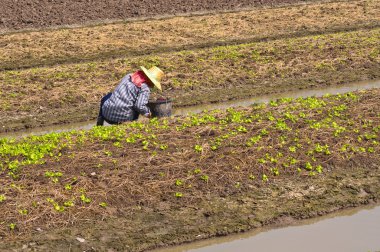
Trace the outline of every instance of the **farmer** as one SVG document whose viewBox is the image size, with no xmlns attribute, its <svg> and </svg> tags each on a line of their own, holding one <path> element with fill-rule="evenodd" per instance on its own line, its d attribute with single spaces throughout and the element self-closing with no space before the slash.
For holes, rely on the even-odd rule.
<svg viewBox="0 0 380 252">
<path fill-rule="evenodd" d="M 155 87 L 162 91 L 160 82 L 164 74 L 162 70 L 155 66 L 154 66 L 148 70 L 141 65 L 141 69 L 131 74 L 126 74 L 113 92 L 106 95 L 101 99 L 99 113 L 97 121 L 97 126 L 102 126 L 105 121 L 110 124 L 120 124 L 129 121 L 137 120 L 140 114 L 150 119 L 151 114 L 147 105 L 150 93 L 150 88 Z"/>
</svg>

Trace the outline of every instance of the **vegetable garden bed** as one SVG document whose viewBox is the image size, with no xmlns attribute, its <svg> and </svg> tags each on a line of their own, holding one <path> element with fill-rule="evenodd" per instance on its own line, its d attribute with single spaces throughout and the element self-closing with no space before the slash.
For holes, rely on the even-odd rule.
<svg viewBox="0 0 380 252">
<path fill-rule="evenodd" d="M 167 73 L 167 79 L 164 84 L 165 91 L 162 95 L 172 98 L 175 107 L 237 99 L 257 95 L 332 85 L 380 77 L 380 46 L 379 42 L 380 29 L 366 30 L 296 38 L 288 38 L 265 42 L 250 43 L 231 46 L 223 46 L 197 50 L 186 50 L 174 53 L 163 53 L 154 55 L 114 59 L 77 64 L 70 64 L 13 71 L 0 72 L 1 99 L 0 104 L 0 131 L 4 131 L 37 126 L 89 120 L 95 118 L 100 98 L 115 87 L 123 75 L 142 66 L 158 65 Z"/>
<path fill-rule="evenodd" d="M 361 0 L 355 1 L 324 3 L 318 3 L 277 8 L 253 9 L 255 10 L 226 13 L 221 13 L 197 16 L 166 18 L 168 19 L 138 21 L 68 29 L 47 30 L 6 34 L 0 36 L 0 70 L 11 70 L 68 63 L 75 63 L 115 57 L 129 57 L 164 52 L 173 52 L 186 49 L 197 49 L 221 45 L 228 45 L 246 42 L 257 42 L 276 39 L 329 33 L 341 31 L 349 31 L 380 26 L 380 18 L 378 14 L 380 10 L 380 3 L 376 1 Z"/>
<path fill-rule="evenodd" d="M 0 151 L 2 172 L 0 176 L 0 210 L 2 214 L 0 221 L 0 235 L 5 242 L 0 248 L 13 248 L 25 244 L 42 249 L 51 246 L 57 248 L 70 245 L 74 248 L 108 248 L 135 251 L 239 231 L 280 221 L 282 217 L 305 218 L 347 207 L 378 200 L 380 196 L 379 174 L 380 154 L 379 136 L 380 126 L 380 89 L 351 93 L 318 98 L 282 99 L 265 104 L 257 104 L 247 108 L 229 109 L 225 111 L 207 111 L 198 115 L 165 119 L 153 119 L 148 122 L 134 122 L 119 126 L 105 127 L 95 127 L 91 130 L 33 136 L 18 140 L 1 139 Z M 89 242 L 82 244 L 74 240 L 76 236 L 85 237 Z"/>
</svg>

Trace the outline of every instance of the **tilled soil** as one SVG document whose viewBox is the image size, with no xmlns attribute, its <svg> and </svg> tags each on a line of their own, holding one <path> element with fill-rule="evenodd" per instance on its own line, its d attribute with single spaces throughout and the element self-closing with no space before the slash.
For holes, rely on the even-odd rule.
<svg viewBox="0 0 380 252">
<path fill-rule="evenodd" d="M 126 73 L 143 65 L 149 67 L 153 64 L 158 65 L 167 75 L 163 82 L 164 92 L 159 94 L 152 91 L 151 99 L 157 98 L 161 95 L 172 98 L 174 107 L 179 107 L 230 100 L 260 95 L 314 87 L 322 87 L 363 80 L 380 78 L 379 66 L 380 60 L 378 37 L 380 33 L 380 29 L 358 31 L 292 39 L 280 39 L 268 42 L 252 43 L 233 46 L 208 48 L 200 50 L 186 50 L 174 53 L 166 53 L 135 57 L 130 57 L 77 64 L 68 64 L 49 67 L 0 72 L 0 106 L 0 132 L 49 125 L 90 120 L 96 117 L 99 101 L 102 95 L 112 90 Z"/>
<path fill-rule="evenodd" d="M 76 251 L 142 251 L 146 249 L 248 230 L 261 226 L 292 222 L 296 219 L 308 218 L 344 208 L 378 201 L 380 197 L 379 135 L 380 129 L 380 89 L 358 92 L 318 98 L 294 99 L 282 99 L 266 105 L 260 104 L 246 108 L 211 111 L 190 117 L 155 120 L 130 123 L 114 127 L 97 127 L 89 131 L 54 134 L 17 140 L 2 140 L 0 166 L 0 210 L 2 214 L 0 229 L 0 251 L 9 251 L 23 247 L 26 251 L 64 251 L 66 247 Z"/>
<path fill-rule="evenodd" d="M 192 205 L 185 207 L 170 207 L 166 204 L 159 210 L 143 207 L 136 211 L 120 213 L 118 217 L 94 221 L 90 224 L 47 230 L 40 229 L 36 230 L 29 236 L 18 237 L 16 241 L 0 243 L 0 251 L 65 251 L 68 247 L 73 251 L 145 251 L 149 249 L 173 245 L 246 231 L 261 227 L 276 227 L 294 224 L 300 219 L 316 217 L 342 209 L 379 202 L 380 198 L 379 173 L 379 166 L 370 168 L 342 170 L 329 176 L 312 180 L 300 180 L 296 182 L 280 181 L 268 189 L 260 188 L 255 188 L 245 194 L 223 198 L 206 199 L 196 206 Z"/>
<path fill-rule="evenodd" d="M 139 55 L 145 55 L 189 49 L 193 50 L 220 45 L 226 45 L 271 40 L 282 38 L 303 36 L 345 31 L 351 31 L 374 27 L 380 27 L 380 1 L 359 0 L 355 1 L 311 4 L 272 8 L 262 8 L 244 11 L 184 17 L 175 17 L 158 20 L 149 20 L 100 25 L 91 27 L 82 27 L 66 29 L 53 29 L 30 32 L 22 32 L 0 35 L 0 70 L 13 70 L 17 69 L 87 61 L 117 57 L 131 57 Z"/>
<path fill-rule="evenodd" d="M 158 0 L 154 1 L 148 0 L 137 1 L 127 0 L 118 0 L 98 1 L 82 0 L 78 1 L 70 0 L 42 0 L 25 0 L 21 1 L 7 0 L 0 0 L 0 30 L 13 30 L 29 28 L 35 28 L 96 22 L 107 19 L 112 20 L 134 18 L 142 18 L 163 15 L 173 15 L 194 12 L 203 12 L 225 10 L 231 10 L 259 6 L 266 6 L 288 4 L 309 1 L 291 0 L 194 0 L 190 1 L 184 0 Z"/>
</svg>

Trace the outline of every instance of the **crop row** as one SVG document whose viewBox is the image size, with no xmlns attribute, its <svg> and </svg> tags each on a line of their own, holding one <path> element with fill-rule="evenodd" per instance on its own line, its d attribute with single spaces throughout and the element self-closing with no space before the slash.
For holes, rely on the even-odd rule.
<svg viewBox="0 0 380 252">
<path fill-rule="evenodd" d="M 380 3 L 376 1 L 360 0 L 355 1 L 332 3 L 318 3 L 299 6 L 291 6 L 279 8 L 259 9 L 240 12 L 188 17 L 178 17 L 167 19 L 112 24 L 90 27 L 7 34 L 0 36 L 0 69 L 7 69 L 36 66 L 109 57 L 131 56 L 170 50 L 179 50 L 185 47 L 195 48 L 215 44 L 231 43 L 235 41 L 256 41 L 262 39 L 330 32 L 343 29 L 347 30 L 370 26 L 379 26 L 380 18 L 376 14 L 380 12 Z"/>
<path fill-rule="evenodd" d="M 120 210 L 133 212 L 141 205 L 155 208 L 162 200 L 179 206 L 197 202 L 211 195 L 223 197 L 248 190 L 253 187 L 263 187 L 282 179 L 312 179 L 316 176 L 327 176 L 338 169 L 357 168 L 379 164 L 380 100 L 380 89 L 370 91 L 344 94 L 334 96 L 326 95 L 322 98 L 285 98 L 265 104 L 256 104 L 247 108 L 207 111 L 193 116 L 163 119 L 153 119 L 148 122 L 133 122 L 119 126 L 105 127 L 95 127 L 88 131 L 76 131 L 28 137 L 19 140 L 11 139 L 0 139 L 0 181 L 2 185 L 0 189 L 0 235 L 6 237 L 27 232 L 32 228 L 44 228 L 81 222 L 82 219 L 92 219 L 100 215 L 107 217 Z"/>
<path fill-rule="evenodd" d="M 177 106 L 181 106 L 273 92 L 279 92 L 318 85 L 323 86 L 361 79 L 379 77 L 378 68 L 380 64 L 380 46 L 378 42 L 380 29 L 362 31 L 347 32 L 325 35 L 243 44 L 232 46 L 222 46 L 199 50 L 186 50 L 174 53 L 166 53 L 149 56 L 132 57 L 87 63 L 62 65 L 46 68 L 36 68 L 24 70 L 0 72 L 1 99 L 0 104 L 0 118 L 4 124 L 17 112 L 18 118 L 41 117 L 47 118 L 46 113 L 61 113 L 76 110 L 75 113 L 81 115 L 84 107 L 93 106 L 94 115 L 101 95 L 111 90 L 122 76 L 142 65 L 146 66 L 157 65 L 167 73 L 167 78 L 164 82 L 164 95 L 172 98 Z"/>
</svg>

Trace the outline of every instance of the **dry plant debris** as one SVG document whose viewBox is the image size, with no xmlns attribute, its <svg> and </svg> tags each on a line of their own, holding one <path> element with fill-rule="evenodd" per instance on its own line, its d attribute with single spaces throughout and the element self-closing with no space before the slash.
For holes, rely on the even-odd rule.
<svg viewBox="0 0 380 252">
<path fill-rule="evenodd" d="M 163 52 L 214 46 L 230 44 L 239 42 L 256 42 L 261 40 L 329 33 L 336 31 L 346 31 L 369 27 L 378 27 L 380 23 L 380 1 L 359 0 L 355 1 L 328 3 L 317 3 L 277 8 L 253 9 L 255 10 L 227 13 L 219 13 L 210 15 L 183 17 L 177 17 L 160 20 L 151 20 L 102 25 L 91 27 L 13 33 L 0 35 L 0 70 L 12 70 L 20 68 L 53 65 L 60 63 L 69 63 L 121 56 L 126 57 Z"/>
<path fill-rule="evenodd" d="M 379 29 L 366 30 L 296 38 L 288 38 L 265 42 L 250 43 L 231 46 L 221 46 L 198 50 L 186 50 L 174 53 L 166 53 L 135 57 L 130 57 L 77 64 L 70 64 L 13 71 L 0 71 L 0 119 L 3 124 L 0 131 L 23 127 L 32 127 L 38 125 L 90 119 L 94 118 L 101 96 L 110 91 L 127 71 L 132 71 L 142 66 L 158 65 L 168 74 L 163 95 L 173 98 L 174 106 L 183 106 L 241 98 L 254 95 L 309 88 L 313 86 L 325 86 L 358 80 L 375 78 L 379 77 L 380 56 Z"/>
<path fill-rule="evenodd" d="M 7 240 L 27 234 L 33 229 L 48 229 L 85 223 L 100 217 L 107 218 L 116 215 L 121 211 L 133 211 L 142 206 L 158 209 L 161 202 L 167 202 L 172 207 L 187 207 L 197 204 L 212 195 L 216 197 L 226 197 L 248 191 L 253 187 L 266 187 L 278 179 L 292 180 L 301 178 L 307 180 L 317 176 L 327 176 L 335 170 L 355 169 L 355 164 L 368 165 L 378 165 L 380 161 L 379 133 L 380 129 L 380 89 L 336 95 L 326 95 L 322 98 L 284 98 L 265 104 L 258 104 L 245 108 L 208 111 L 187 117 L 178 117 L 166 119 L 153 119 L 148 122 L 134 122 L 118 126 L 106 127 L 95 127 L 88 131 L 76 131 L 27 137 L 23 139 L 0 139 L 0 182 L 2 186 L 0 190 L 0 236 Z"/>
</svg>

